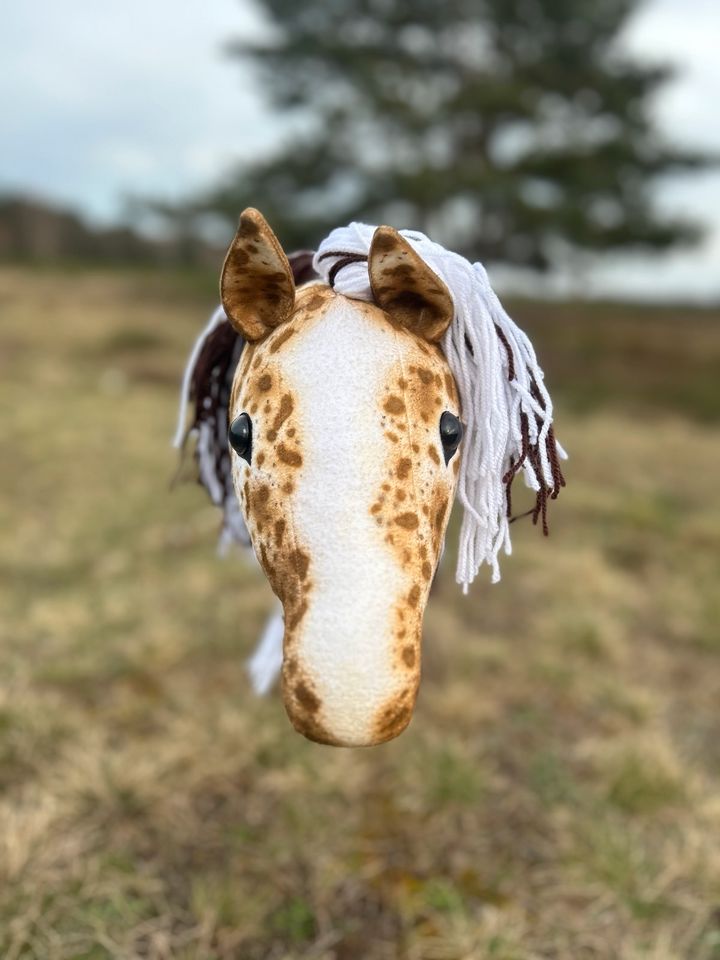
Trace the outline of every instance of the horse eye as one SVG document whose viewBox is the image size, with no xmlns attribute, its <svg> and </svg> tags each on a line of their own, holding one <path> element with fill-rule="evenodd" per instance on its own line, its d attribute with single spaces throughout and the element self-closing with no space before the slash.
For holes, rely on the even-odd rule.
<svg viewBox="0 0 720 960">
<path fill-rule="evenodd" d="M 459 419 L 449 411 L 445 411 L 440 418 L 440 436 L 444 454 L 445 462 L 447 464 L 455 453 L 462 439 L 463 433 L 463 428 Z"/>
<path fill-rule="evenodd" d="M 231 422 L 228 433 L 229 443 L 238 455 L 250 463 L 252 442 L 252 422 L 248 414 L 243 412 Z"/>
</svg>

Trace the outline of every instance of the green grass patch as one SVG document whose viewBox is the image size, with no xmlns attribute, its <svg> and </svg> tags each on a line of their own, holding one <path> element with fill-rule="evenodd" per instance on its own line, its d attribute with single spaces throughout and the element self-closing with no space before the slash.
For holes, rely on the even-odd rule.
<svg viewBox="0 0 720 960">
<path fill-rule="evenodd" d="M 238 558 L 216 559 L 217 513 L 194 483 L 169 486 L 177 464 L 171 446 L 179 381 L 188 350 L 217 299 L 215 276 L 168 271 L 74 269 L 1 270 L 0 399 L 4 409 L 0 565 L 0 956 L 21 960 L 140 957 L 186 960 L 365 960 L 395 956 L 417 960 L 572 958 L 720 959 L 714 915 L 720 894 L 720 861 L 712 839 L 720 834 L 720 732 L 717 704 L 719 506 L 718 502 L 720 312 L 597 304 L 518 304 L 514 314 L 532 336 L 556 402 L 558 434 L 569 449 L 568 488 L 553 508 L 548 541 L 527 523 L 513 526 L 513 556 L 503 560 L 503 581 L 492 587 L 484 570 L 466 598 L 453 583 L 457 514 L 426 622 L 422 688 L 413 724 L 398 740 L 373 750 L 336 750 L 308 743 L 293 732 L 277 692 L 260 701 L 250 691 L 244 666 L 272 604 L 268 585 Z M 48 351 L 47 304 L 52 303 L 52 349 Z"/>
<path fill-rule="evenodd" d="M 655 758 L 634 752 L 630 752 L 622 756 L 608 786 L 607 797 L 611 804 L 628 813 L 636 815 L 653 814 L 669 806 L 675 806 L 687 800 L 685 790 L 679 778 Z"/>
</svg>

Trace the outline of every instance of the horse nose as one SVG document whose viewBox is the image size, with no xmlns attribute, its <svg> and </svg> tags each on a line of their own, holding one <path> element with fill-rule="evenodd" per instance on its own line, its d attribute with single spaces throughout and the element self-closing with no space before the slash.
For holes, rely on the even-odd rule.
<svg viewBox="0 0 720 960">
<path fill-rule="evenodd" d="M 339 616 L 332 625 L 314 617 L 310 606 L 306 631 L 286 650 L 283 665 L 283 695 L 286 711 L 294 727 L 305 736 L 316 742 L 347 746 L 363 746 L 381 743 L 398 735 L 410 723 L 420 678 L 420 649 L 419 626 L 415 634 L 390 615 L 384 632 L 373 631 L 366 623 L 357 621 L 343 625 Z"/>
</svg>

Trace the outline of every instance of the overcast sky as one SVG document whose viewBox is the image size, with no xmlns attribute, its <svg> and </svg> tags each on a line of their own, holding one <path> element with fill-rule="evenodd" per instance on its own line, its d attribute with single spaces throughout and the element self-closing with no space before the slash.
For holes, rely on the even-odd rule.
<svg viewBox="0 0 720 960">
<path fill-rule="evenodd" d="M 222 51 L 230 37 L 259 31 L 261 20 L 249 0 L 214 0 L 203 4 L 177 0 L 129 0 L 112 5 L 90 0 L 29 0 L 6 5 L 0 26 L 0 190 L 19 190 L 68 204 L 101 222 L 120 217 L 128 195 L 179 197 L 214 180 L 228 165 L 272 144 L 276 131 L 266 118 L 252 81 Z M 640 57 L 669 60 L 679 67 L 679 78 L 658 98 L 656 119 L 667 136 L 686 145 L 720 149 L 720 0 L 647 0 L 627 32 L 626 43 Z M 720 297 L 720 172 L 691 175 L 663 185 L 658 194 L 662 210 L 694 215 L 710 227 L 704 247 L 654 260 L 627 257 L 589 272 L 589 290 L 658 296 Z"/>
</svg>

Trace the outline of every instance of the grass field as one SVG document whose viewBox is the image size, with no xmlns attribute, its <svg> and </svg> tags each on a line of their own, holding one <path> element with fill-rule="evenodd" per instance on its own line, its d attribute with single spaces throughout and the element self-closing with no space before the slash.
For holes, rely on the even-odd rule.
<svg viewBox="0 0 720 960">
<path fill-rule="evenodd" d="M 484 577 L 464 599 L 447 564 L 426 615 L 423 685 L 414 721 L 398 740 L 366 751 L 313 746 L 292 732 L 277 694 L 260 701 L 250 694 L 243 667 L 270 603 L 269 587 L 240 559 L 215 557 L 217 515 L 192 483 L 168 490 L 176 459 L 170 447 L 178 380 L 186 352 L 214 299 L 211 281 L 167 274 L 0 270 L 0 368 L 2 483 L 0 510 L 0 956 L 5 960 L 226 960 L 719 960 L 720 949 L 720 313 L 603 306 L 516 305 L 516 315 L 531 332 L 557 398 L 559 436 L 571 453 L 567 489 L 552 512 L 550 540 L 519 523 L 501 584 L 491 587 Z"/>
</svg>

